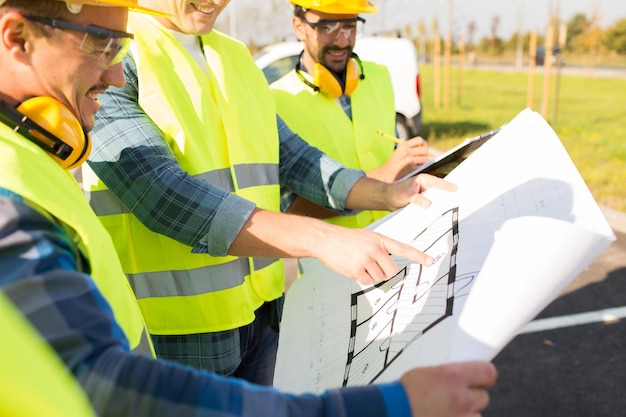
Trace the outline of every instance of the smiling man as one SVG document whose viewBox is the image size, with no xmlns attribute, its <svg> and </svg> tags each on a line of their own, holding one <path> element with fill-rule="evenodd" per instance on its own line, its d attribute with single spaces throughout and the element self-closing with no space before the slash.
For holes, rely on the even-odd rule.
<svg viewBox="0 0 626 417">
<path fill-rule="evenodd" d="M 76 193 L 76 185 L 61 168 L 74 168 L 86 159 L 90 146 L 90 138 L 87 132 L 94 126 L 94 114 L 99 108 L 97 97 L 112 85 L 120 87 L 124 84 L 124 75 L 120 64 L 132 40 L 132 35 L 126 32 L 128 6 L 137 4 L 128 0 L 102 1 L 107 7 L 62 2 L 35 0 L 27 3 L 9 0 L 2 5 L 2 46 L 0 82 L 0 109 L 3 132 L 9 127 L 20 135 L 3 140 L 1 186 L 7 189 L 2 195 L 9 203 L 13 197 L 18 203 L 15 208 L 17 214 L 40 212 L 51 219 L 50 225 L 67 231 L 73 241 L 80 242 L 81 250 L 75 258 L 88 263 L 82 267 L 90 270 L 96 283 L 115 310 L 120 312 L 120 323 L 133 349 L 151 352 L 144 326 L 138 311 L 133 294 L 128 288 L 115 262 L 109 263 L 107 256 L 117 257 L 107 246 L 91 239 L 103 235 L 103 242 L 109 242 L 106 233 L 94 219 L 93 214 Z M 19 267 L 17 263 L 1 267 L 3 283 L 18 278 L 32 269 Z M 35 235 L 26 240 L 36 249 L 33 253 L 47 254 L 51 248 L 46 242 L 46 236 Z M 2 214 L 10 217 L 7 203 Z M 25 162 L 31 169 L 23 170 L 19 167 Z M 45 271 L 49 268 L 43 266 L 31 272 Z M 18 225 L 35 226 L 23 220 Z"/>
<path fill-rule="evenodd" d="M 395 133 L 396 114 L 391 77 L 386 67 L 373 62 L 361 61 L 353 51 L 366 21 L 360 14 L 376 13 L 377 7 L 367 0 L 291 0 L 294 10 L 292 25 L 296 37 L 301 41 L 303 49 L 294 69 L 271 85 L 279 115 L 295 133 L 345 166 L 364 170 L 369 177 L 388 182 L 396 181 L 428 160 L 428 145 L 422 137 L 416 137 L 397 144 L 380 136 L 377 132 Z M 388 213 L 378 211 L 367 210 L 340 215 L 323 209 L 283 186 L 282 211 L 327 219 L 331 223 L 351 227 L 364 227 Z"/>
</svg>

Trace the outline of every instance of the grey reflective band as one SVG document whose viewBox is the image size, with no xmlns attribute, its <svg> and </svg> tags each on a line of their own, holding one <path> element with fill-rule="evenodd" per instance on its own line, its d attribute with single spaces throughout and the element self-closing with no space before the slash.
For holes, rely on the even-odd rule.
<svg viewBox="0 0 626 417">
<path fill-rule="evenodd" d="M 231 174 L 229 168 L 223 168 L 210 171 L 200 174 L 193 176 L 197 178 L 201 179 L 230 193 L 235 190 Z"/>
<path fill-rule="evenodd" d="M 273 264 L 279 260 L 280 259 L 274 258 L 267 258 L 263 257 L 265 258 L 252 258 L 255 272 L 256 271 L 263 269 Z"/>
<path fill-rule="evenodd" d="M 246 164 L 235 166 L 235 170 L 240 189 L 257 186 L 272 185 L 278 185 L 279 181 L 278 164 Z M 119 199 L 109 190 L 92 190 L 89 194 L 89 201 L 90 205 L 97 216 L 104 216 L 129 213 L 129 211 Z M 228 192 L 234 192 L 234 187 L 230 169 L 224 168 L 205 172 L 194 176 L 222 189 Z"/>
<path fill-rule="evenodd" d="M 89 204 L 97 216 L 105 216 L 119 214 L 126 214 L 130 212 L 123 203 L 109 190 L 100 190 L 98 191 L 93 191 L 89 192 Z"/>
<path fill-rule="evenodd" d="M 152 357 L 154 354 L 149 335 L 148 336 L 147 330 L 144 326 L 139 343 L 136 347 L 131 350 L 137 353 L 144 353 Z"/>
<path fill-rule="evenodd" d="M 248 188 L 256 186 L 269 185 L 275 185 L 279 184 L 279 172 L 277 164 L 248 164 L 244 165 L 236 165 L 234 168 L 238 183 L 240 189 Z"/>
<path fill-rule="evenodd" d="M 128 277 L 137 299 L 160 297 L 189 296 L 203 294 L 223 290 L 241 285 L 244 281 L 244 277 L 250 274 L 249 258 L 243 257 L 226 263 L 207 266 L 190 270 L 149 272 L 136 274 L 129 274 Z M 254 270 L 259 270 L 281 260 L 277 258 L 253 258 Z"/>
</svg>

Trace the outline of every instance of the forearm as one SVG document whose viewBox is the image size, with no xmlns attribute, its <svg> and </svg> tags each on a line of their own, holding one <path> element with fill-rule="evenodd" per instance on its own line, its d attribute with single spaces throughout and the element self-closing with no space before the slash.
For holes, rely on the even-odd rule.
<svg viewBox="0 0 626 417">
<path fill-rule="evenodd" d="M 181 368 L 165 361 L 157 361 L 144 357 L 135 357 L 111 350 L 102 356 L 94 368 L 101 368 L 102 373 L 116 374 L 118 383 L 109 390 L 96 372 L 81 377 L 80 381 L 88 394 L 98 414 L 104 417 L 165 417 L 170 416 L 187 417 L 254 417 L 261 416 L 284 417 L 338 417 L 343 416 L 366 417 L 410 417 L 407 406 L 403 409 L 402 402 L 409 404 L 403 389 L 399 383 L 391 384 L 383 392 L 374 385 L 329 391 L 321 395 L 288 395 L 270 387 L 254 386 L 238 379 L 223 377 L 189 368 Z"/>
<path fill-rule="evenodd" d="M 233 242 L 229 251 L 229 255 L 272 257 L 317 257 L 316 248 L 320 247 L 334 226 L 330 226 L 323 221 L 306 217 L 273 212 L 259 209 L 255 209 Z"/>
<path fill-rule="evenodd" d="M 388 195 L 390 188 L 387 183 L 372 178 L 368 177 L 364 177 L 357 181 L 350 191 L 346 200 L 346 207 L 355 210 L 362 210 L 366 209 L 373 210 L 390 210 L 395 209 L 390 204 Z"/>
<path fill-rule="evenodd" d="M 385 410 L 389 403 L 388 397 L 404 396 L 399 384 L 383 389 L 372 386 L 333 391 L 320 396 L 306 395 L 301 396 L 287 395 L 266 387 L 254 387 L 242 381 L 182 367 L 141 355 L 132 354 L 108 304 L 90 277 L 80 272 L 72 240 L 63 235 L 63 229 L 42 214 L 21 203 L 4 198 L 0 215 L 0 287 L 12 302 L 48 342 L 79 381 L 99 416 L 157 417 L 174 416 L 214 417 L 218 416 L 249 417 L 264 415 L 279 417 L 323 417 L 349 415 L 357 417 L 391 416 Z"/>
<path fill-rule="evenodd" d="M 425 208 L 430 205 L 430 201 L 420 194 L 430 188 L 436 188 L 447 191 L 454 191 L 457 189 L 456 185 L 434 176 L 426 174 L 419 174 L 419 175 L 405 179 L 401 181 L 392 183 L 384 183 L 371 178 L 366 177 L 359 180 L 352 189 L 346 201 L 346 207 L 353 209 L 385 210 L 394 211 L 404 207 L 411 202 L 419 205 Z"/>
<path fill-rule="evenodd" d="M 368 417 L 383 416 L 386 403 L 375 386 L 366 387 L 357 397 L 354 389 L 330 392 L 320 396 L 297 396 L 287 395 L 268 387 L 253 387 L 243 381 L 181 367 L 165 361 L 157 361 L 147 356 L 131 354 L 125 340 L 118 337 L 122 332 L 115 322 L 106 302 L 89 283 L 89 278 L 62 269 L 38 277 L 22 279 L 2 288 L 16 306 L 51 345 L 79 381 L 98 415 L 105 417 L 157 417 L 176 416 L 213 417 L 217 416 L 252 417 L 263 415 L 282 417 L 319 417 L 349 415 Z M 43 286 L 61 289 L 65 296 L 62 302 L 50 303 Z"/>
<path fill-rule="evenodd" d="M 390 167 L 386 164 L 382 166 L 367 172 L 367 177 L 370 178 L 375 179 L 379 181 L 390 183 L 394 181 L 398 178 L 398 170 L 394 168 Z"/>
</svg>

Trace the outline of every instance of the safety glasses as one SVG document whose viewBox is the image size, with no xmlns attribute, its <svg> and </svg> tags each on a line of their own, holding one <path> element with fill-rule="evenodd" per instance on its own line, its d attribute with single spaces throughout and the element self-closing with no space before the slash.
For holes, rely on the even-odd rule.
<svg viewBox="0 0 626 417">
<path fill-rule="evenodd" d="M 80 50 L 96 59 L 103 68 L 108 68 L 122 61 L 129 49 L 133 38 L 132 34 L 125 32 L 112 30 L 93 25 L 84 25 L 69 21 L 33 16 L 24 16 L 29 20 L 58 29 L 75 31 L 84 33 L 80 46 Z"/>
<path fill-rule="evenodd" d="M 354 34 L 362 32 L 363 26 L 366 21 L 363 17 L 357 17 L 353 19 L 327 20 L 321 20 L 318 22 L 311 22 L 302 17 L 301 20 L 316 31 L 317 35 L 326 38 L 336 40 L 343 34 L 349 40 Z"/>
</svg>

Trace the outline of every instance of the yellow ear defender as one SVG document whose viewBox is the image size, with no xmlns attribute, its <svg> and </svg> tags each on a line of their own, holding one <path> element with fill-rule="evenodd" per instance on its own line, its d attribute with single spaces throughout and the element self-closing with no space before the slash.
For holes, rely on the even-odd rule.
<svg viewBox="0 0 626 417">
<path fill-rule="evenodd" d="M 331 71 L 320 63 L 316 63 L 313 69 L 313 82 L 311 82 L 300 72 L 302 71 L 300 63 L 301 59 L 297 60 L 296 66 L 295 70 L 300 79 L 308 86 L 314 90 L 334 99 L 339 97 L 343 94 L 349 95 L 355 90 L 358 85 L 359 81 L 365 78 L 363 71 L 361 62 L 357 55 L 353 53 L 351 58 L 347 63 L 345 79 L 345 84 L 343 87 L 338 77 Z"/>
<path fill-rule="evenodd" d="M 89 135 L 85 133 L 79 121 L 69 108 L 59 101 L 50 97 L 35 97 L 25 101 L 19 105 L 17 109 L 5 102 L 0 100 L 0 121 L 6 124 L 13 129 L 38 145 L 50 154 L 53 159 L 62 167 L 69 170 L 77 167 L 87 159 L 91 149 L 91 141 Z"/>
</svg>

